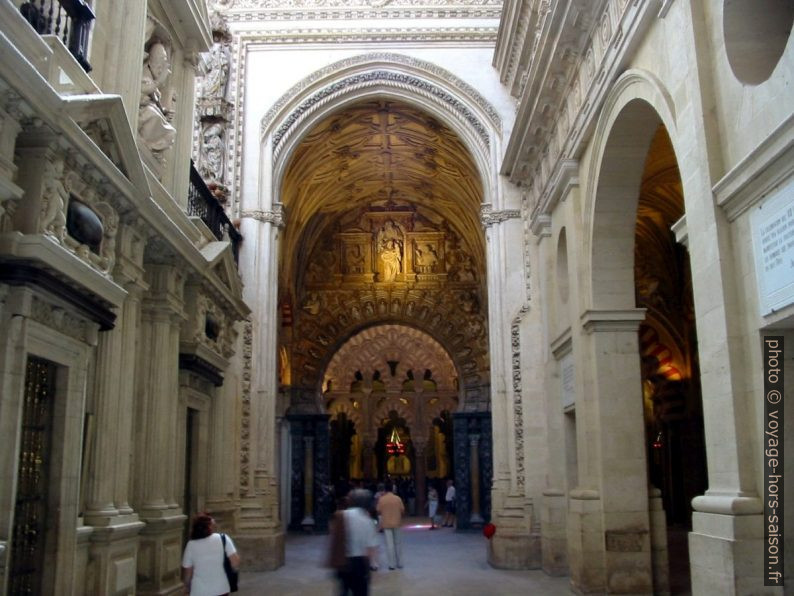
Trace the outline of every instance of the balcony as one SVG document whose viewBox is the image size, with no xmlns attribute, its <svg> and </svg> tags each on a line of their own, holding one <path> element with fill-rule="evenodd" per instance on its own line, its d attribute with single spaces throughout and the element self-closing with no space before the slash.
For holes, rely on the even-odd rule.
<svg viewBox="0 0 794 596">
<path fill-rule="evenodd" d="M 86 72 L 91 72 L 91 66 L 87 59 L 88 44 L 90 28 L 95 16 L 89 5 L 83 0 L 34 0 L 19 3 L 19 10 L 31 26 L 41 35 L 54 35 L 59 38 Z"/>
<path fill-rule="evenodd" d="M 242 237 L 227 216 L 222 206 L 213 195 L 191 160 L 187 211 L 187 215 L 200 217 L 213 234 L 219 240 L 227 240 L 231 242 L 235 262 L 238 262 L 239 249 Z"/>
</svg>

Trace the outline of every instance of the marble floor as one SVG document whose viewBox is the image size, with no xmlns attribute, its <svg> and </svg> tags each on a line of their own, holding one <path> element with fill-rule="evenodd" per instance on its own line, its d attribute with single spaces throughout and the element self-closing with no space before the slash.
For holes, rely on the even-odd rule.
<svg viewBox="0 0 794 596">
<path fill-rule="evenodd" d="M 486 539 L 479 533 L 458 533 L 448 528 L 430 531 L 427 520 L 407 519 L 403 529 L 404 568 L 390 571 L 386 563 L 385 546 L 381 533 L 380 570 L 373 573 L 370 593 L 374 596 L 515 596 L 531 594 L 540 596 L 570 594 L 568 578 L 549 577 L 541 571 L 510 571 L 493 569 L 486 561 Z M 288 535 L 286 546 L 286 564 L 275 572 L 241 573 L 239 596 L 274 594 L 282 596 L 336 596 L 337 584 L 323 564 L 326 554 L 328 537 L 323 535 Z"/>
</svg>

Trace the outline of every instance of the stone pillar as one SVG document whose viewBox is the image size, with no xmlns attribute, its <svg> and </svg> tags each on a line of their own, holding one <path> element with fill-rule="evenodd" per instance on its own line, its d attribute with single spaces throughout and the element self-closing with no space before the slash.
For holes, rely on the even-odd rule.
<svg viewBox="0 0 794 596">
<path fill-rule="evenodd" d="M 471 507 L 470 524 L 475 527 L 480 525 L 485 521 L 481 515 L 481 497 L 479 451 L 479 435 L 473 435 L 469 437 L 470 451 L 470 466 L 471 488 Z"/>
<path fill-rule="evenodd" d="M 609 593 L 652 593 L 653 587 L 650 547 L 650 534 L 645 446 L 637 336 L 637 329 L 645 315 L 644 308 L 606 311 L 586 311 L 581 317 L 584 334 L 582 338 L 589 363 L 587 388 L 592 394 L 584 413 L 582 447 L 587 446 L 589 469 L 580 479 L 595 479 L 595 486 L 583 486 L 571 492 L 569 530 L 572 581 L 574 588 L 583 592 L 605 591 Z"/>
<path fill-rule="evenodd" d="M 330 449 L 329 414 L 288 414 L 292 444 L 292 498 L 289 525 L 289 530 L 310 530 L 318 532 L 327 531 L 331 513 L 335 507 L 330 480 Z"/>
<path fill-rule="evenodd" d="M 551 488 L 543 491 L 543 501 L 541 511 L 541 523 L 542 535 L 541 539 L 542 565 L 543 571 L 549 575 L 556 576 L 563 576 L 568 574 L 568 558 L 567 554 L 566 519 L 567 499 L 563 490 Z"/>
<path fill-rule="evenodd" d="M 490 487 L 488 483 L 491 476 L 491 422 L 488 412 L 464 413 L 453 413 L 454 427 L 455 471 L 456 501 L 456 524 L 458 530 L 469 530 L 490 518 L 490 502 L 486 493 Z M 475 487 L 480 493 L 479 513 L 475 519 L 473 511 Z M 477 436 L 476 451 L 472 450 L 471 439 Z M 478 463 L 473 465 L 472 457 L 473 453 L 477 456 Z M 439 498 L 443 499 L 442 493 Z M 474 472 L 477 476 L 475 480 Z"/>
<path fill-rule="evenodd" d="M 168 593 L 179 588 L 183 525 L 186 518 L 177 504 L 176 489 L 181 480 L 177 473 L 176 425 L 179 402 L 179 344 L 184 276 L 179 265 L 147 265 L 146 277 L 151 289 L 143 304 L 140 344 L 138 384 L 136 394 L 136 428 L 135 505 L 146 526 L 141 533 L 138 566 L 138 594 L 159 594 Z"/>
<path fill-rule="evenodd" d="M 313 516 L 314 502 L 314 472 L 313 468 L 314 456 L 314 452 L 313 447 L 314 437 L 309 437 L 303 436 L 304 450 L 304 462 L 303 466 L 304 484 L 304 509 L 303 520 L 300 522 L 304 529 L 313 529 L 315 521 Z"/>
<path fill-rule="evenodd" d="M 127 289 L 127 298 L 118 313 L 115 328 L 100 335 L 97 353 L 93 416 L 87 433 L 91 455 L 87 472 L 85 526 L 94 526 L 90 534 L 90 558 L 94 568 L 92 589 L 98 593 L 126 593 L 135 589 L 138 543 L 138 534 L 144 526 L 130 506 L 129 484 L 132 446 L 136 350 L 140 325 L 140 295 L 148 286 L 143 282 L 142 257 L 143 242 L 141 233 L 130 225 L 124 225 L 119 232 L 115 277 Z"/>
<path fill-rule="evenodd" d="M 416 503 L 416 515 L 419 517 L 424 517 L 427 500 L 427 489 L 425 481 L 427 472 L 426 467 L 426 454 L 425 456 L 426 442 L 414 442 L 415 458 L 416 458 L 415 475 Z"/>
<path fill-rule="evenodd" d="M 669 565 L 666 515 L 664 510 L 661 490 L 651 487 L 649 491 L 649 506 L 653 576 L 653 594 L 662 595 L 670 593 L 669 576 Z"/>
<path fill-rule="evenodd" d="M 241 487 L 240 515 L 235 539 L 243 558 L 243 569 L 261 571 L 276 569 L 284 563 L 284 537 L 280 517 L 279 496 L 275 439 L 278 435 L 276 425 L 276 407 L 278 400 L 277 374 L 278 328 L 281 321 L 277 306 L 278 270 L 278 241 L 279 229 L 283 224 L 281 209 L 270 211 L 243 211 L 241 231 L 249 248 L 240 255 L 240 266 L 244 281 L 244 298 L 252 307 L 253 332 L 251 346 L 251 360 L 250 409 L 242 423 L 250 428 L 248 449 L 240 456 L 246 459 L 246 468 L 250 470 L 245 486 Z"/>
</svg>

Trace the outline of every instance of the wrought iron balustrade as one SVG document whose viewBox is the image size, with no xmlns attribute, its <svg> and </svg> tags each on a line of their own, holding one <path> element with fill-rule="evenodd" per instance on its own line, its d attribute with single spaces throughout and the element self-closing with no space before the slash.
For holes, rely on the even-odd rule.
<svg viewBox="0 0 794 596">
<path fill-rule="evenodd" d="M 41 35 L 54 35 L 58 36 L 85 71 L 90 73 L 91 67 L 87 59 L 88 42 L 91 23 L 96 18 L 89 5 L 83 0 L 34 0 L 23 2 L 19 7 L 20 12 L 37 32 Z"/>
<path fill-rule="evenodd" d="M 218 240 L 228 239 L 231 243 L 235 262 L 238 262 L 239 247 L 243 237 L 237 230 L 227 216 L 222 206 L 214 196 L 191 161 L 190 172 L 190 179 L 187 214 L 200 217 Z"/>
</svg>

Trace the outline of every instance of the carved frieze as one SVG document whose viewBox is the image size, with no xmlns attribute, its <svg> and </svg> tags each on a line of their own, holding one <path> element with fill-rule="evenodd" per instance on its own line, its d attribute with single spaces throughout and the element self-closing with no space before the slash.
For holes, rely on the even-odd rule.
<svg viewBox="0 0 794 596">
<path fill-rule="evenodd" d="M 239 446 L 240 452 L 240 487 L 243 492 L 247 493 L 252 490 L 250 482 L 251 472 L 251 429 L 252 425 L 251 412 L 251 394 L 253 361 L 252 357 L 253 349 L 253 324 L 250 318 L 243 323 L 242 344 L 242 370 L 240 428 Z"/>
</svg>

